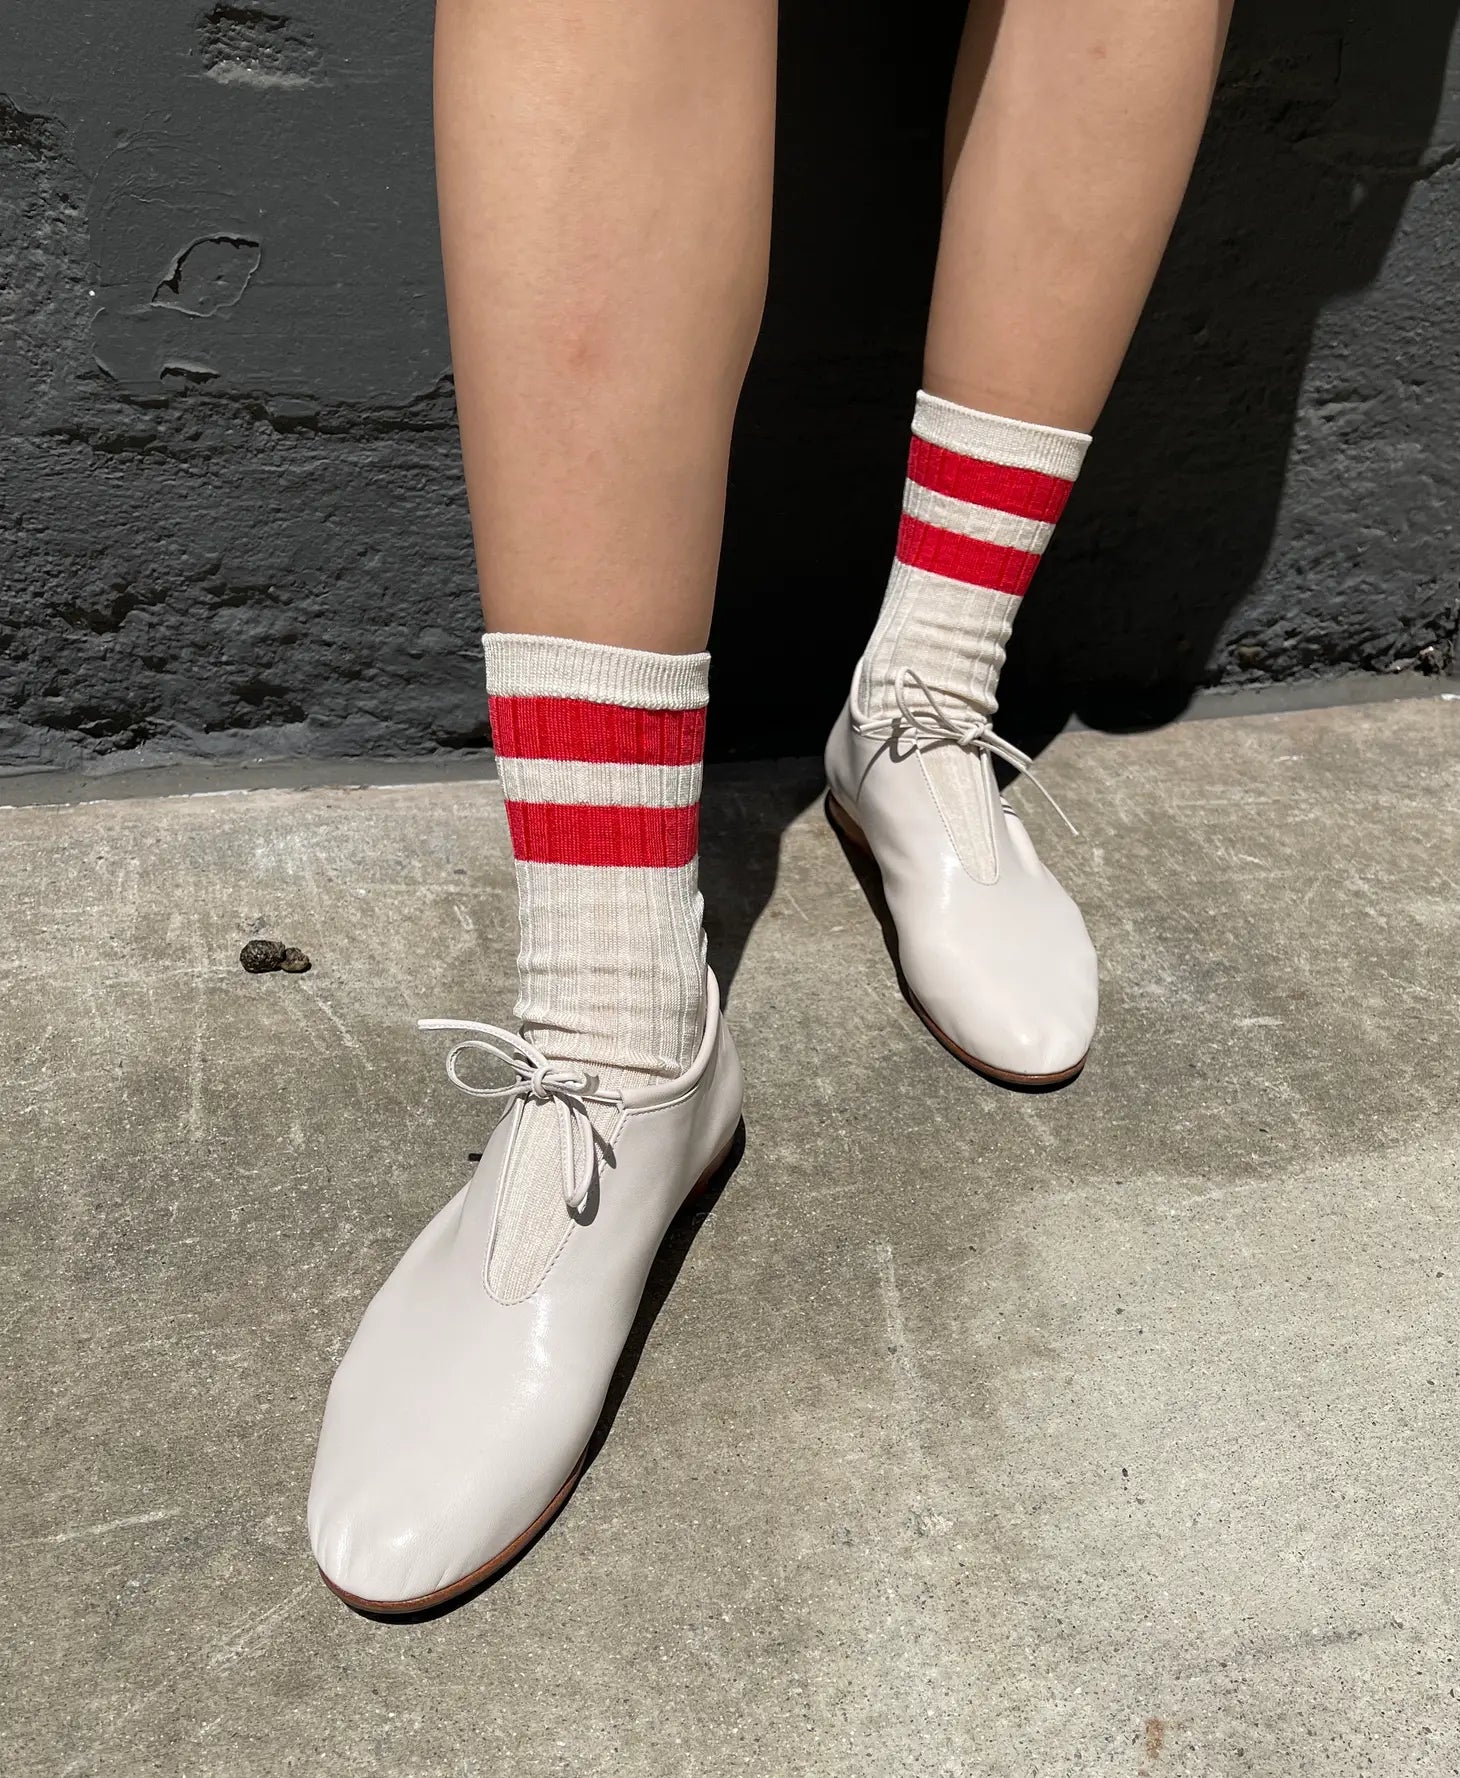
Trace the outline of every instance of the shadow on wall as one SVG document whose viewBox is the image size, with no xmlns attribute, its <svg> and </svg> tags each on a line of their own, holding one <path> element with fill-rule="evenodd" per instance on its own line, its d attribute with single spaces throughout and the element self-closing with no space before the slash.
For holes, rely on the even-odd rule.
<svg viewBox="0 0 1460 1778">
<path fill-rule="evenodd" d="M 7 0 L 7 57 L 0 71 L 0 301 L 8 326 L 0 411 L 8 499 L 0 502 L 0 771 L 94 764 L 145 745 L 155 758 L 478 753 L 486 741 L 466 522 L 431 201 L 429 13 L 376 0 L 344 10 L 323 0 L 162 7 L 146 32 L 102 0 L 57 12 L 46 0 Z M 1447 664 L 1457 627 L 1452 514 L 1460 353 L 1452 305 L 1460 178 L 1460 61 L 1445 71 L 1457 0 L 1238 0 L 1240 16 L 1203 157 L 1162 279 L 1071 506 L 1016 632 L 1000 726 L 1029 745 L 1073 712 L 1100 726 L 1154 723 L 1176 712 L 1200 683 Z M 937 232 L 942 114 L 965 0 L 783 0 L 780 145 L 771 301 L 737 428 L 718 626 L 710 747 L 743 760 L 818 751 L 880 599 L 892 546 Z"/>
<path fill-rule="evenodd" d="M 1303 391 L 1304 369 L 1322 306 L 1374 280 L 1412 188 L 1456 159 L 1456 149 L 1431 149 L 1457 0 L 1420 0 L 1402 11 L 1297 0 L 1244 9 L 1240 0 L 1222 81 L 1190 194 L 1159 282 L 1080 483 L 1021 620 L 1005 679 L 1006 730 L 1031 746 L 1074 714 L 1101 728 L 1153 726 L 1181 712 L 1221 651 L 1222 678 L 1284 676 L 1328 663 L 1393 665 L 1352 635 L 1354 585 L 1333 587 L 1333 625 L 1285 625 L 1280 605 L 1231 626 L 1272 548 L 1301 403 L 1321 426 L 1367 400 L 1358 381 Z M 717 728 L 739 754 L 803 753 L 819 746 L 879 601 L 892 542 L 936 236 L 942 110 L 963 9 L 959 0 L 928 0 L 912 23 L 907 8 L 857 9 L 785 0 L 776 232 L 769 311 L 738 425 L 715 648 Z M 1377 339 L 1363 368 L 1392 365 L 1392 341 Z M 1346 513 L 1332 518 L 1340 543 L 1349 533 Z"/>
</svg>

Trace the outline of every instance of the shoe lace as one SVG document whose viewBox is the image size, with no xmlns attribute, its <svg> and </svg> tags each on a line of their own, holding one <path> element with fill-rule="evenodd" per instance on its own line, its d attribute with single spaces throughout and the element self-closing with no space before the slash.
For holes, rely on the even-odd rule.
<svg viewBox="0 0 1460 1778">
<path fill-rule="evenodd" d="M 868 737 L 905 744 L 915 751 L 937 744 L 952 744 L 964 749 L 996 756 L 1029 780 L 1076 837 L 1079 831 L 1036 774 L 1030 757 L 995 733 L 989 716 L 970 699 L 954 693 L 936 694 L 914 669 L 902 668 L 893 685 L 896 713 L 857 724 L 861 732 Z M 914 703 L 914 692 L 922 701 Z"/>
<path fill-rule="evenodd" d="M 453 1084 L 474 1097 L 519 1099 L 554 1107 L 560 1144 L 564 1201 L 570 1213 L 580 1210 L 593 1186 L 598 1148 L 605 1145 L 593 1123 L 587 1106 L 598 1103 L 623 1108 L 622 1092 L 601 1090 L 596 1077 L 573 1065 L 550 1060 L 537 1047 L 516 1033 L 482 1022 L 449 1019 L 418 1020 L 418 1030 L 472 1033 L 455 1044 L 446 1058 L 446 1071 Z M 517 1078 L 502 1086 L 476 1086 L 461 1078 L 457 1061 L 466 1051 L 483 1051 L 512 1067 Z"/>
</svg>

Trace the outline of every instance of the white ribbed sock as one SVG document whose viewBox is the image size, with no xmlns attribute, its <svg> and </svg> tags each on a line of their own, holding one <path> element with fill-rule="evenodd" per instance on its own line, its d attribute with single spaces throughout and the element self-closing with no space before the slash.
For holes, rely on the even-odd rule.
<svg viewBox="0 0 1460 1778">
<path fill-rule="evenodd" d="M 679 1075 L 693 1058 L 704 1027 L 705 944 L 697 872 L 698 822 L 709 655 L 668 655 L 541 636 L 490 633 L 484 639 L 493 738 L 511 829 L 520 897 L 519 997 L 515 1011 L 526 1037 L 552 1058 L 584 1063 L 610 1087 Z"/>
<path fill-rule="evenodd" d="M 1015 614 L 1082 463 L 1089 435 L 993 416 L 919 391 L 916 404 L 897 551 L 879 617 L 857 671 L 856 714 L 875 719 L 896 715 L 893 688 L 900 670 L 911 667 L 932 689 L 968 699 L 990 717 L 996 709 L 996 688 Z"/>
<path fill-rule="evenodd" d="M 697 1052 L 705 1019 L 705 943 L 697 872 L 698 816 L 709 657 L 665 655 L 541 636 L 489 633 L 484 639 L 493 738 L 512 836 L 519 900 L 519 996 L 514 1010 L 525 1037 L 552 1059 L 582 1064 L 609 1090 L 681 1074 Z M 519 1302 L 534 1290 L 573 1226 L 564 1201 L 560 1136 L 553 1107 L 519 1102 L 486 1273 L 487 1286 L 502 1302 Z M 601 1135 L 612 1129 L 614 1111 L 592 1104 L 588 1113 Z"/>
</svg>

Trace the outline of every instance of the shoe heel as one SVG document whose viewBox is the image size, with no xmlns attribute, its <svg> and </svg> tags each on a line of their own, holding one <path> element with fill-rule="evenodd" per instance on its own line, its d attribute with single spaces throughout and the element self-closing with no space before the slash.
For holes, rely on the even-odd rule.
<svg viewBox="0 0 1460 1778">
<path fill-rule="evenodd" d="M 864 852 L 871 852 L 863 831 L 839 802 L 829 788 L 825 798 L 825 812 L 830 823 L 846 840 Z"/>
</svg>

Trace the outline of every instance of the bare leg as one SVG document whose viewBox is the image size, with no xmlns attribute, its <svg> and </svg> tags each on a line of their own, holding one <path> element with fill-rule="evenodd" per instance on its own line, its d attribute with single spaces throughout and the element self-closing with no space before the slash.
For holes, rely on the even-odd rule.
<svg viewBox="0 0 1460 1778">
<path fill-rule="evenodd" d="M 740 1116 L 740 1076 L 705 975 L 695 841 L 712 598 L 731 420 L 759 316 L 766 267 L 774 71 L 774 0 L 439 0 L 436 67 L 440 206 L 461 429 L 483 597 L 493 736 L 520 892 L 519 1036 L 498 1026 L 444 1019 L 443 1028 L 513 1064 L 518 1086 L 463 1195 L 414 1246 L 376 1299 L 331 1389 L 311 1490 L 309 1530 L 323 1576 L 347 1602 L 377 1614 L 416 1614 L 472 1590 L 515 1558 L 565 1502 L 665 1222 L 728 1150 Z"/>
<path fill-rule="evenodd" d="M 958 1058 L 1006 1083 L 1050 1086 L 1080 1070 L 1097 1026 L 1098 962 L 1076 907 L 1036 860 L 1026 830 L 1002 809 L 993 760 L 1020 761 L 992 729 L 998 681 L 1016 614 L 1064 504 L 1157 269 L 1201 135 L 1227 22 L 1229 0 L 975 0 L 965 31 L 949 114 L 944 223 L 894 563 L 880 614 L 826 755 L 834 818 L 879 861 L 908 993 L 920 1015 Z"/>
<path fill-rule="evenodd" d="M 442 232 L 461 433 L 487 627 L 667 652 L 699 650 L 707 636 L 722 524 L 725 474 L 733 414 L 762 309 L 768 249 L 775 71 L 775 0 L 438 0 L 436 39 L 437 158 Z"/>
<path fill-rule="evenodd" d="M 973 0 L 949 112 L 947 198 L 926 349 L 923 386 L 938 396 L 1011 418 L 1087 432 L 1106 400 L 1165 247 L 1203 128 L 1227 27 L 1229 0 Z"/>
</svg>

